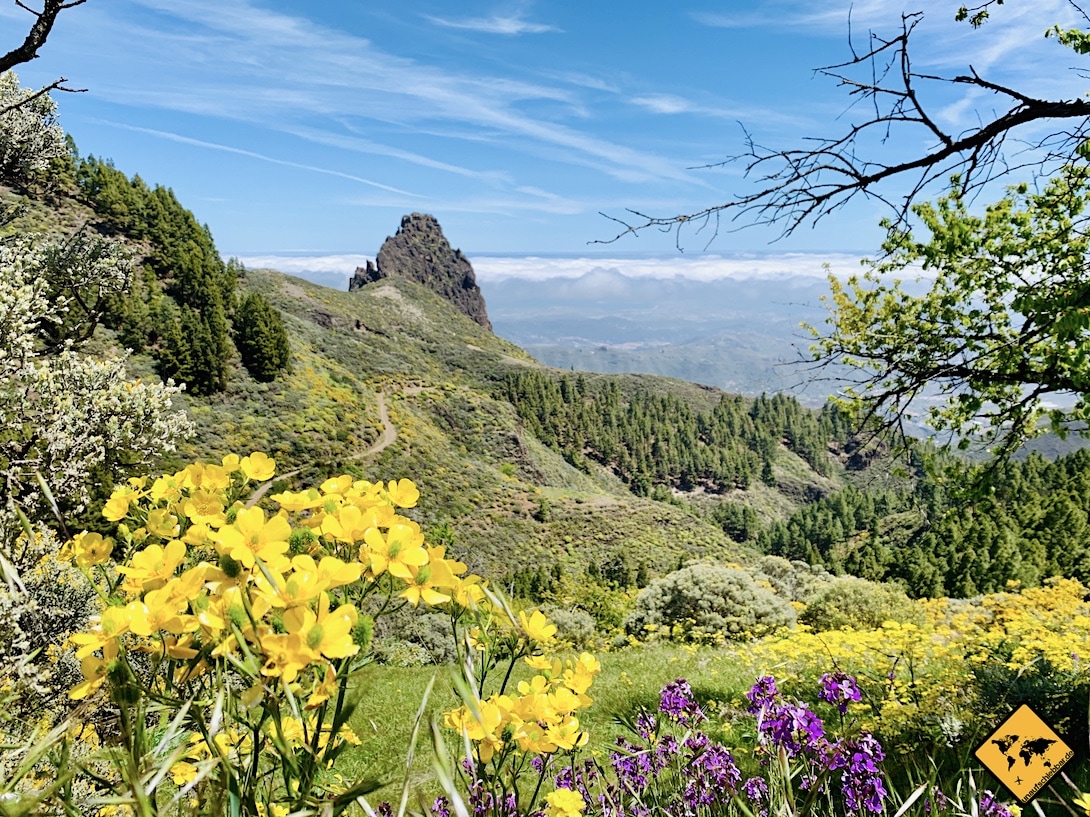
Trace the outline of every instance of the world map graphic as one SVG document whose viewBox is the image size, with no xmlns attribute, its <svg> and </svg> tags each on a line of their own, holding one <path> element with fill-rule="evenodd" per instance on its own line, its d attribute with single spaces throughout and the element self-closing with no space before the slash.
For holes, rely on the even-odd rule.
<svg viewBox="0 0 1090 817">
<path fill-rule="evenodd" d="M 1024 739 L 1018 734 L 1008 734 L 991 740 L 991 741 L 1000 751 L 1006 759 L 1008 771 L 1012 770 L 1018 759 L 1022 760 L 1025 767 L 1029 767 L 1032 761 L 1037 758 L 1042 759 L 1045 768 L 1051 768 L 1052 764 L 1046 756 L 1050 747 L 1055 744 L 1056 740 L 1043 737 L 1029 737 Z M 1016 757 L 1011 752 L 1017 746 Z"/>
</svg>

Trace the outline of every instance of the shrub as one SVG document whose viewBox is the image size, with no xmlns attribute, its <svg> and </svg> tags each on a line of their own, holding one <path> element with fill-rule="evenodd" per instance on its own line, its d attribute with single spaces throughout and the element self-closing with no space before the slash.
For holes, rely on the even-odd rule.
<svg viewBox="0 0 1090 817">
<path fill-rule="evenodd" d="M 556 638 L 577 648 L 585 648 L 590 646 L 594 639 L 597 631 L 594 617 L 584 610 L 577 608 L 566 608 L 554 606 L 546 606 L 541 610 L 557 628 Z"/>
<path fill-rule="evenodd" d="M 879 583 L 855 577 L 844 576 L 836 578 L 823 590 L 809 602 L 807 607 L 799 616 L 799 621 L 809 625 L 819 631 L 847 628 L 868 629 L 878 628 L 886 621 L 909 622 L 922 626 L 924 616 L 922 608 L 910 599 L 902 589 L 894 585 Z"/>
<path fill-rule="evenodd" d="M 653 582 L 638 595 L 633 612 L 625 621 L 626 632 L 640 637 L 648 632 L 669 631 L 671 637 L 687 641 L 721 637 L 736 640 L 741 640 L 763 636 L 794 623 L 795 613 L 789 603 L 757 584 L 749 574 L 740 569 L 707 564 L 696 564 L 682 569 Z"/>
<path fill-rule="evenodd" d="M 790 601 L 807 602 L 827 587 L 834 577 L 820 566 L 808 564 L 799 560 L 791 561 L 779 556 L 768 555 L 758 561 L 754 575 L 757 580 L 765 580 L 771 585 L 776 594 Z"/>
</svg>

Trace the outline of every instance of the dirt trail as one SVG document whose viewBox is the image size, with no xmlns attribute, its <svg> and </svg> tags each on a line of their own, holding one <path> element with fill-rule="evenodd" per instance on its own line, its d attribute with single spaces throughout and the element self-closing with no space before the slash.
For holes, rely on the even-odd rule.
<svg viewBox="0 0 1090 817">
<path fill-rule="evenodd" d="M 361 459 L 382 452 L 397 439 L 398 433 L 389 416 L 384 392 L 380 392 L 376 395 L 380 421 L 382 425 L 382 433 L 378 441 L 365 450 L 355 455 L 350 459 Z M 303 469 L 297 468 L 291 471 L 281 474 L 259 486 L 251 495 L 245 504 L 247 508 L 252 507 L 261 499 L 270 488 L 274 481 L 288 479 L 300 473 Z"/>
<path fill-rule="evenodd" d="M 387 408 L 385 392 L 378 392 L 377 401 L 380 421 L 383 429 L 380 439 L 375 443 L 354 458 L 360 459 L 382 452 L 397 439 L 398 433 L 396 428 L 391 422 Z"/>
</svg>

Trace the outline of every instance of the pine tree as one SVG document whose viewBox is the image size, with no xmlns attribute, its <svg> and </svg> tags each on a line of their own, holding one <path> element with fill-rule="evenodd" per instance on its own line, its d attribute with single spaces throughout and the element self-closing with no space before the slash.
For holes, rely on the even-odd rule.
<svg viewBox="0 0 1090 817">
<path fill-rule="evenodd" d="M 235 323 L 235 342 L 244 365 L 253 378 L 262 382 L 272 382 L 281 371 L 291 372 L 290 347 L 285 325 L 278 311 L 259 293 L 249 293 L 238 308 Z"/>
</svg>

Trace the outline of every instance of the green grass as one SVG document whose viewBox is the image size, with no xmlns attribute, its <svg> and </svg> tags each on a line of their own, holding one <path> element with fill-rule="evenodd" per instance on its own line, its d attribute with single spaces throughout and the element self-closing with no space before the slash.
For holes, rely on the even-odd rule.
<svg viewBox="0 0 1090 817">
<path fill-rule="evenodd" d="M 662 685 L 679 678 L 687 678 L 700 700 L 742 704 L 741 696 L 755 680 L 743 674 L 713 647 L 681 647 L 669 644 L 656 644 L 597 654 L 603 669 L 588 692 L 595 704 L 581 713 L 580 722 L 591 735 L 588 751 L 607 751 L 618 735 L 627 734 L 614 718 L 634 713 L 641 707 L 655 710 Z M 362 745 L 346 752 L 336 769 L 347 778 L 375 777 L 387 782 L 370 800 L 373 804 L 385 800 L 396 803 L 406 778 L 405 760 L 414 723 L 429 682 L 436 679 L 426 709 L 426 718 L 442 719 L 442 713 L 459 705 L 452 683 L 454 667 L 425 667 L 405 668 L 371 665 L 357 675 L 355 682 L 358 703 L 350 722 Z M 430 803 L 441 791 L 431 774 L 432 747 L 426 721 L 418 742 L 414 764 L 408 774 L 412 802 Z M 516 681 L 530 676 L 529 670 L 520 666 L 512 678 Z M 457 737 L 451 732 L 444 733 L 449 748 L 457 749 Z"/>
</svg>

